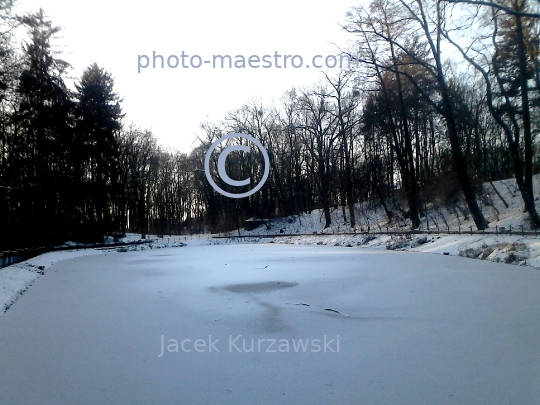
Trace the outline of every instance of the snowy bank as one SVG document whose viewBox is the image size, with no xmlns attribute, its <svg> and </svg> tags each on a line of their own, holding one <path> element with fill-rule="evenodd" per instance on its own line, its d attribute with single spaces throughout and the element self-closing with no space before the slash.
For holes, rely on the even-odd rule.
<svg viewBox="0 0 540 405">
<path fill-rule="evenodd" d="M 347 247 L 353 248 L 358 247 L 377 248 L 393 250 L 423 252 L 465 257 L 515 265 L 528 266 L 540 269 L 540 238 L 504 235 L 495 236 L 489 235 L 410 235 L 403 236 L 386 235 L 310 235 L 275 237 L 271 238 L 257 237 L 241 237 L 219 238 L 213 239 L 211 243 L 216 245 L 231 243 L 259 243 L 309 245 L 321 245 Z"/>
<path fill-rule="evenodd" d="M 23 295 L 30 286 L 54 264 L 59 261 L 77 257 L 99 254 L 103 254 L 104 250 L 85 249 L 87 250 L 60 251 L 47 253 L 13 265 L 0 269 L 0 317 L 17 300 L 19 296 Z"/>
<path fill-rule="evenodd" d="M 167 237 L 158 239 L 155 235 L 147 237 L 156 241 L 146 245 L 132 245 L 119 248 L 112 247 L 110 248 L 88 249 L 59 251 L 46 253 L 22 262 L 0 269 L 0 316 L 11 307 L 16 300 L 27 291 L 30 286 L 53 265 L 59 261 L 79 257 L 94 255 L 103 255 L 133 251 L 137 251 L 186 246 L 181 240 L 187 240 L 193 237 Z M 135 234 L 127 234 L 123 241 L 130 242 L 139 240 L 139 235 Z"/>
<path fill-rule="evenodd" d="M 331 211 L 332 225 L 325 229 L 324 213 L 320 209 L 298 215 L 272 219 L 267 226 L 261 226 L 250 231 L 241 230 L 228 233 L 229 239 L 213 239 L 212 244 L 237 243 L 266 243 L 377 248 L 443 254 L 532 267 L 540 269 L 540 233 L 537 238 L 530 228 L 528 214 L 524 212 L 524 204 L 514 178 L 484 183 L 482 191 L 479 195 L 479 203 L 490 227 L 485 234 L 465 235 L 476 227 L 463 201 L 458 201 L 452 206 L 436 203 L 429 204 L 418 230 L 424 234 L 396 235 L 392 234 L 410 230 L 410 220 L 400 217 L 400 212 L 394 210 L 395 218 L 390 224 L 385 212 L 377 200 L 355 204 L 356 227 L 351 227 L 348 209 L 341 207 L 334 207 Z M 533 177 L 535 191 L 540 189 L 540 174 Z M 540 212 L 540 195 L 535 198 L 537 208 Z M 393 203 L 399 205 L 399 200 Z"/>
</svg>

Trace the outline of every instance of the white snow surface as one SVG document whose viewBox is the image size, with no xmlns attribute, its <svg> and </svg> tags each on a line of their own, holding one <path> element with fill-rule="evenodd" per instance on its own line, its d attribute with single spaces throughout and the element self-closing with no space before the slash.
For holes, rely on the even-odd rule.
<svg viewBox="0 0 540 405">
<path fill-rule="evenodd" d="M 0 403 L 4 404 L 227 405 L 309 405 L 349 404 L 450 405 L 537 405 L 540 401 L 540 307 L 539 303 L 540 273 L 535 269 L 456 257 L 394 251 L 323 246 L 258 245 L 236 244 L 209 247 L 206 241 L 196 241 L 184 248 L 94 255 L 56 262 L 0 320 Z M 297 345 L 300 339 L 307 344 L 306 351 Z M 210 351 L 210 340 L 218 351 Z"/>
<path fill-rule="evenodd" d="M 540 231 L 537 236 L 520 235 L 522 231 L 530 231 L 528 214 L 524 212 L 523 202 L 514 178 L 483 184 L 483 191 L 478 200 L 489 225 L 485 235 L 467 235 L 470 229 L 476 229 L 464 203 L 460 201 L 454 209 L 434 204 L 428 205 L 428 215 L 422 218 L 419 230 L 430 231 L 430 234 L 404 236 L 372 234 L 375 232 L 408 230 L 408 220 L 395 220 L 389 225 L 384 210 L 377 204 L 367 202 L 356 205 L 355 213 L 357 221 L 356 227 L 352 230 L 349 222 L 345 220 L 342 207 L 337 207 L 331 211 L 332 225 L 324 230 L 324 215 L 322 210 L 315 210 L 308 214 L 270 220 L 270 229 L 263 225 L 252 231 L 240 230 L 240 238 L 237 231 L 229 233 L 230 239 L 213 239 L 212 244 L 243 243 L 264 243 L 322 245 L 354 247 L 382 248 L 462 256 L 517 265 L 534 267 L 540 270 Z M 534 180 L 534 189 L 537 195 L 540 188 L 540 175 L 535 175 Z M 280 233 L 299 236 L 288 236 L 272 238 L 259 238 L 258 235 L 279 235 Z M 540 195 L 536 196 L 536 207 L 540 212 Z M 444 233 L 448 230 L 457 232 L 461 229 L 462 235 Z M 507 204 L 508 208 L 494 190 L 493 185 Z M 503 226 L 505 233 L 500 233 Z M 367 235 L 368 227 L 371 234 Z"/>
<path fill-rule="evenodd" d="M 23 295 L 36 279 L 45 273 L 51 266 L 60 261 L 79 257 L 97 255 L 105 255 L 115 253 L 115 247 L 111 250 L 107 249 L 87 249 L 60 251 L 46 253 L 22 262 L 0 269 L 0 316 L 22 295 Z M 209 235 L 177 236 L 159 238 L 155 235 L 149 235 L 148 239 L 156 241 L 150 245 L 139 245 L 127 246 L 126 250 L 131 251 L 135 251 L 156 249 L 172 247 L 181 247 L 183 242 L 189 240 L 192 245 L 200 240 L 205 242 Z M 122 241 L 127 242 L 140 241 L 140 235 L 129 233 Z M 76 245 L 74 242 L 66 242 L 65 246 Z"/>
<path fill-rule="evenodd" d="M 530 231 L 528 215 L 524 210 L 524 205 L 514 178 L 492 182 L 508 206 L 508 209 L 489 183 L 484 183 L 482 188 L 483 192 L 478 196 L 478 202 L 489 225 L 488 231 L 495 233 L 496 228 L 505 227 L 507 232 L 511 227 L 514 234 L 519 233 L 523 230 Z M 344 220 L 342 206 L 331 209 L 332 224 L 330 228 L 324 229 L 324 215 L 322 210 L 315 210 L 308 214 L 292 217 L 272 220 L 272 229 L 268 230 L 262 226 L 251 232 L 242 231 L 242 234 L 274 234 L 281 229 L 286 233 L 330 234 L 341 232 L 351 232 L 350 222 Z M 428 205 L 427 210 L 428 215 L 421 218 L 421 224 L 418 230 L 437 232 L 437 226 L 441 234 L 447 230 L 456 231 L 460 229 L 463 233 L 467 233 L 471 227 L 475 230 L 475 225 L 463 200 L 459 200 L 453 207 L 445 206 L 439 202 Z M 388 219 L 377 198 L 363 203 L 356 204 L 355 209 L 357 224 L 354 231 L 363 232 L 368 230 L 384 232 L 386 229 L 396 231 L 409 229 L 410 221 L 395 218 L 392 223 L 388 225 Z M 540 212 L 540 175 L 535 175 L 533 179 L 536 207 Z M 403 210 L 407 210 L 406 203 L 399 201 Z M 390 209 L 395 208 L 387 201 Z M 231 236 L 238 233 L 231 231 Z M 400 213 L 394 209 L 394 214 Z"/>
<path fill-rule="evenodd" d="M 211 244 L 254 243 L 339 246 L 353 248 L 374 248 L 431 253 L 455 256 L 461 256 L 470 258 L 523 266 L 529 266 L 540 270 L 540 237 L 524 237 L 517 235 L 443 235 L 412 235 L 408 236 L 370 235 L 323 235 L 314 235 L 288 236 L 276 238 L 250 237 L 239 238 L 232 236 L 228 238 L 211 240 Z"/>
<path fill-rule="evenodd" d="M 309 234 L 296 236 L 278 237 L 272 239 L 253 237 L 234 238 L 238 232 L 230 232 L 231 239 L 213 239 L 211 243 L 216 244 L 241 243 L 261 243 L 323 245 L 354 247 L 383 248 L 452 255 L 532 267 L 540 270 L 540 237 L 518 235 L 522 229 L 529 230 L 527 214 L 523 212 L 523 203 L 514 178 L 492 182 L 509 207 L 507 208 L 489 183 L 484 184 L 479 202 L 490 226 L 487 232 L 494 232 L 496 227 L 505 227 L 507 232 L 512 226 L 513 235 L 466 235 L 467 231 L 475 225 L 470 217 L 465 215 L 467 207 L 461 202 L 462 210 L 434 205 L 428 206 L 428 215 L 422 219 L 421 231 L 429 228 L 433 233 L 429 235 L 416 235 L 405 237 L 382 235 L 361 235 L 362 230 L 383 231 L 387 229 L 387 218 L 381 207 L 368 202 L 357 204 L 356 209 L 357 225 L 354 231 L 359 233 L 354 235 L 334 235 L 339 232 L 351 232 L 350 223 L 344 220 L 342 208 L 332 209 L 332 226 L 324 230 L 324 217 L 321 210 L 315 210 L 308 214 L 272 220 L 270 230 L 262 226 L 250 232 L 241 229 L 240 234 L 244 236 L 267 234 L 276 234 L 281 230 L 286 234 Z M 0 269 L 0 315 L 44 272 L 37 267 L 45 265 L 45 270 L 57 261 L 83 255 L 106 253 L 106 251 L 85 250 L 49 253 L 15 265 Z M 181 242 L 192 244 L 204 243 L 211 235 L 202 235 L 166 236 L 159 238 L 155 235 L 148 235 L 148 239 L 157 239 L 152 248 L 179 247 Z M 407 229 L 401 221 L 394 221 L 388 229 L 393 231 Z M 126 234 L 123 242 L 140 241 L 140 234 Z M 453 230 L 461 229 L 465 235 L 444 235 L 444 231 L 448 229 Z M 534 180 L 534 189 L 538 195 L 540 188 L 540 175 L 535 175 Z M 130 247 L 127 250 L 144 250 L 150 247 L 144 246 Z M 540 212 L 540 197 L 536 197 L 537 208 Z M 66 246 L 76 245 L 72 242 L 66 242 Z"/>
</svg>

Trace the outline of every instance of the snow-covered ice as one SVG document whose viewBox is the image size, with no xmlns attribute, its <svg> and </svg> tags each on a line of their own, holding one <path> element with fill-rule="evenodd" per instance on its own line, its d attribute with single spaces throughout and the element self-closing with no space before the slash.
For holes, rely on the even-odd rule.
<svg viewBox="0 0 540 405">
<path fill-rule="evenodd" d="M 515 235 L 446 235 L 442 234 L 395 236 L 397 235 L 341 235 L 324 234 L 320 235 L 310 235 L 288 236 L 275 238 L 259 237 L 243 237 L 217 238 L 210 242 L 215 245 L 254 243 L 305 245 L 319 245 L 359 248 L 373 248 L 431 253 L 472 258 L 522 266 L 529 266 L 540 270 L 540 237 L 531 237 Z"/>
<path fill-rule="evenodd" d="M 480 201 L 492 228 L 513 226 L 513 235 L 443 235 L 444 228 L 467 230 L 473 223 L 458 209 L 431 205 L 421 227 L 433 231 L 428 235 L 394 236 L 361 234 L 367 229 L 383 231 L 386 225 L 383 210 L 366 202 L 357 205 L 358 234 L 334 234 L 350 230 L 340 208 L 332 210 L 333 226 L 324 230 L 321 211 L 272 221 L 272 230 L 240 231 L 252 237 L 206 240 L 209 235 L 163 238 L 149 246 L 132 246 L 124 250 L 78 250 L 49 253 L 0 270 L 0 404 L 150 404 L 251 404 L 255 403 L 290 404 L 540 404 L 540 318 L 540 237 L 518 235 L 522 225 L 526 228 L 527 218 L 513 179 L 493 183 L 508 205 L 508 209 L 487 183 Z M 261 239 L 253 235 L 281 232 L 298 235 Z M 125 241 L 139 240 L 140 235 L 128 234 Z M 399 220 L 389 226 L 391 230 L 401 229 Z M 182 249 L 160 249 L 179 246 L 185 241 L 189 245 Z M 535 191 L 540 188 L 540 177 L 535 175 Z"/>
<path fill-rule="evenodd" d="M 103 251 L 89 249 L 87 250 L 61 251 L 55 252 L 50 252 L 4 268 L 0 269 L 0 316 L 33 284 L 35 280 L 52 266 L 55 262 L 81 256 L 93 255 L 103 253 Z"/>
<path fill-rule="evenodd" d="M 535 269 L 449 256 L 394 251 L 322 246 L 232 244 L 212 247 L 202 242 L 179 249 L 151 250 L 82 257 L 56 262 L 0 320 L 0 404 L 235 404 L 475 404 L 538 404 L 540 399 L 540 309 L 539 301 L 540 273 Z M 307 345 L 304 351 L 298 340 Z"/>
<path fill-rule="evenodd" d="M 16 264 L 4 268 L 0 268 L 0 317 L 23 294 L 24 294 L 37 278 L 44 274 L 53 264 L 59 261 L 77 257 L 93 255 L 106 255 L 112 253 L 112 250 L 104 249 L 85 249 L 75 250 L 58 251 L 46 253 Z M 126 251 L 133 251 L 174 247 L 182 247 L 185 243 L 182 241 L 190 240 L 190 244 L 206 243 L 208 235 L 181 236 L 167 237 L 159 239 L 156 235 L 149 235 L 148 239 L 155 241 L 150 244 L 126 246 Z M 140 235 L 134 234 L 127 234 L 123 241 L 127 242 L 140 241 Z M 66 246 L 77 245 L 72 242 L 66 242 Z"/>
</svg>

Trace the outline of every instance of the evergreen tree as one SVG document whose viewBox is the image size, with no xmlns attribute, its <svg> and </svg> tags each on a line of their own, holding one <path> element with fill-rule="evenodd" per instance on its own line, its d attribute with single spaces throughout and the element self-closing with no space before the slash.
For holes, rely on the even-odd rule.
<svg viewBox="0 0 540 405">
<path fill-rule="evenodd" d="M 118 167 L 119 149 L 116 136 L 121 127 L 121 120 L 123 116 L 120 104 L 121 100 L 114 90 L 114 81 L 111 75 L 95 63 L 85 70 L 79 82 L 76 86 L 77 110 L 77 160 L 85 165 L 78 168 L 78 176 L 83 176 L 89 183 L 85 193 L 81 189 L 81 195 L 86 194 L 86 215 L 96 221 L 99 232 L 112 231 L 115 227 L 115 220 L 113 216 L 113 206 L 118 200 Z M 116 225 L 122 222 L 116 217 Z"/>
<path fill-rule="evenodd" d="M 10 201 L 12 185 L 9 174 L 8 157 L 10 153 L 12 136 L 11 125 L 10 126 L 12 108 L 13 90 L 16 84 L 17 74 L 17 61 L 13 38 L 13 33 L 16 20 L 11 11 L 12 5 L 12 0 L 0 0 L 0 229 L 9 229 L 10 223 Z M 0 246 L 5 245 L 8 237 L 4 232 L 0 237 Z"/>
<path fill-rule="evenodd" d="M 67 62 L 55 57 L 51 45 L 51 41 L 60 29 L 47 20 L 43 10 L 39 10 L 37 13 L 26 15 L 19 20 L 27 27 L 30 41 L 23 45 L 23 68 L 19 80 L 17 91 L 19 102 L 17 110 L 14 114 L 14 138 L 9 162 L 10 168 L 11 182 L 18 185 L 18 192 L 14 196 L 17 202 L 17 212 L 14 218 L 14 228 L 24 233 L 30 227 L 35 229 L 36 242 L 61 240 L 67 231 L 69 190 L 68 181 L 70 174 L 71 164 L 68 153 L 73 137 L 72 119 L 73 113 L 73 105 L 63 79 L 64 74 L 70 66 Z"/>
</svg>

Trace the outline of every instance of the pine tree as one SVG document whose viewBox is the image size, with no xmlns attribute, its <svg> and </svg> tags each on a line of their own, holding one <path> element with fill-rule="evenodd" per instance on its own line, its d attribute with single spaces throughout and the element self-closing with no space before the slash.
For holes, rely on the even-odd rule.
<svg viewBox="0 0 540 405">
<path fill-rule="evenodd" d="M 115 222 L 112 216 L 114 204 L 117 200 L 118 165 L 119 149 L 115 136 L 121 128 L 121 120 L 123 116 L 120 104 L 122 101 L 114 90 L 114 80 L 109 73 L 94 63 L 85 70 L 77 86 L 77 132 L 79 161 L 85 161 L 84 174 L 90 183 L 88 201 L 86 212 L 88 216 L 95 218 L 100 232 L 107 232 L 115 229 Z M 124 222 L 117 219 L 117 223 Z"/>
<path fill-rule="evenodd" d="M 14 28 L 16 24 L 16 20 L 12 13 L 12 0 L 0 0 L 0 229 L 6 230 L 10 230 L 11 219 L 10 216 L 12 189 L 13 186 L 9 172 L 8 157 L 11 151 L 12 132 L 10 123 L 11 121 L 12 101 L 17 78 L 17 62 L 13 38 Z M 0 246 L 8 246 L 10 237 L 6 235 L 6 231 L 0 234 Z"/>
<path fill-rule="evenodd" d="M 71 65 L 55 56 L 50 42 L 60 29 L 47 20 L 43 10 L 39 10 L 37 13 L 26 15 L 19 20 L 27 27 L 30 41 L 23 45 L 23 68 L 19 80 L 17 91 L 19 105 L 14 115 L 15 131 L 14 149 L 10 159 L 10 172 L 14 183 L 19 183 L 19 192 L 16 196 L 19 222 L 15 227 L 23 232 L 31 227 L 35 229 L 36 242 L 48 242 L 61 241 L 67 230 L 67 213 L 69 209 L 66 205 L 70 191 L 67 182 L 71 166 L 67 152 L 73 138 L 72 118 L 73 114 L 73 104 L 63 79 L 64 74 Z"/>
</svg>

